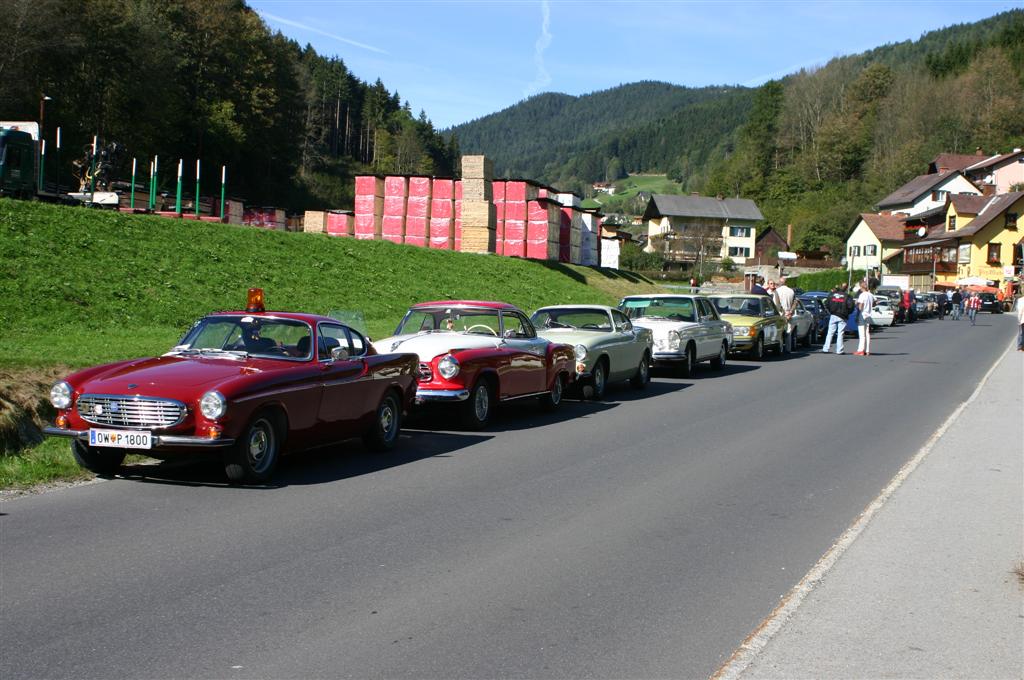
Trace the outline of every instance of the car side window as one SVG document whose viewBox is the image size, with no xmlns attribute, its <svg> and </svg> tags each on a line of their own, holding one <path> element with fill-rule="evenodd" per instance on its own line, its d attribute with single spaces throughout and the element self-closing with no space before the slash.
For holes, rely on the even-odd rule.
<svg viewBox="0 0 1024 680">
<path fill-rule="evenodd" d="M 717 320 L 717 314 L 713 306 L 706 300 L 697 298 L 701 316 L 711 320 Z"/>
<path fill-rule="evenodd" d="M 526 319 L 517 313 L 506 313 L 502 314 L 503 332 L 504 338 L 515 339 L 527 339 L 535 336 L 532 327 Z"/>
<path fill-rule="evenodd" d="M 367 343 L 361 334 L 350 328 L 348 329 L 350 354 L 352 356 L 361 356 L 365 354 L 367 350 Z"/>
<path fill-rule="evenodd" d="M 632 329 L 632 325 L 628 318 L 621 312 L 617 310 L 611 310 L 612 315 L 616 331 L 623 332 L 628 331 Z"/>
<path fill-rule="evenodd" d="M 768 317 L 775 316 L 776 314 L 776 310 L 772 301 L 767 299 L 762 301 L 762 307 L 764 315 Z"/>
<path fill-rule="evenodd" d="M 343 347 L 348 349 L 351 353 L 352 349 L 349 344 L 349 338 L 344 326 L 332 324 L 320 324 L 319 328 L 318 349 L 318 360 L 323 361 L 331 360 L 331 351 L 337 347 Z"/>
</svg>

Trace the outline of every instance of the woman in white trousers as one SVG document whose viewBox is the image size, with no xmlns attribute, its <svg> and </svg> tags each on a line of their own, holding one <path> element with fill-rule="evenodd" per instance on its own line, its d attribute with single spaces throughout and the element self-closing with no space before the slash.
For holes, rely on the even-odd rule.
<svg viewBox="0 0 1024 680">
<path fill-rule="evenodd" d="M 857 298 L 858 318 L 858 349 L 854 354 L 859 356 L 870 355 L 870 319 L 874 304 L 874 296 L 869 290 L 867 281 L 861 281 L 860 286 L 861 292 Z"/>
</svg>

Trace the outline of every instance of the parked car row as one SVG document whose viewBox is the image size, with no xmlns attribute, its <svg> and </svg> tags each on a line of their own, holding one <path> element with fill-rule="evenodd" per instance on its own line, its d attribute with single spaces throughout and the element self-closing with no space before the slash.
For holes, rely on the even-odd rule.
<svg viewBox="0 0 1024 680">
<path fill-rule="evenodd" d="M 262 289 L 251 289 L 245 311 L 211 313 L 195 323 L 176 346 L 160 357 L 117 362 L 76 372 L 52 387 L 50 397 L 58 415 L 45 434 L 69 438 L 78 464 L 101 475 L 115 473 L 131 450 L 164 460 L 210 450 L 220 454 L 227 477 L 234 482 L 264 482 L 272 476 L 282 453 L 327 445 L 358 436 L 374 452 L 394 448 L 406 413 L 415 406 L 448 409 L 469 429 L 486 428 L 498 403 L 535 398 L 543 409 L 557 410 L 570 387 L 601 400 L 609 384 L 624 381 L 641 390 L 649 383 L 652 365 L 665 365 L 690 376 L 701 361 L 721 370 L 730 355 L 743 353 L 760 360 L 769 351 L 788 354 L 796 341 L 809 345 L 817 340 L 821 325 L 801 299 L 789 323 L 770 297 L 759 295 L 636 295 L 623 298 L 617 308 L 595 305 L 558 305 L 539 308 L 531 317 L 508 303 L 466 300 L 425 302 L 411 306 L 392 335 L 372 343 L 363 333 L 331 317 L 300 313 L 265 311 Z"/>
</svg>

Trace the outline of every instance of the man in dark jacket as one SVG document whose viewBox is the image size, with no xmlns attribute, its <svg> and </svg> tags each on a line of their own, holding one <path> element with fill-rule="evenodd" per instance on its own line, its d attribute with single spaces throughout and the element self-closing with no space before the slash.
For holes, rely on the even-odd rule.
<svg viewBox="0 0 1024 680">
<path fill-rule="evenodd" d="M 963 297 L 959 288 L 957 288 L 953 293 L 951 298 L 952 308 L 952 313 L 951 318 L 954 320 L 958 320 L 961 318 L 963 309 L 962 305 L 963 301 Z"/>
<path fill-rule="evenodd" d="M 825 303 L 826 307 L 830 314 L 827 333 L 822 352 L 828 353 L 834 334 L 836 338 L 836 354 L 844 354 L 844 333 L 848 317 L 854 308 L 854 300 L 847 294 L 845 285 L 833 288 Z"/>
<path fill-rule="evenodd" d="M 763 287 L 764 279 L 762 276 L 758 275 L 755 279 L 754 283 L 750 291 L 751 294 L 758 295 L 768 295 L 767 290 Z"/>
</svg>

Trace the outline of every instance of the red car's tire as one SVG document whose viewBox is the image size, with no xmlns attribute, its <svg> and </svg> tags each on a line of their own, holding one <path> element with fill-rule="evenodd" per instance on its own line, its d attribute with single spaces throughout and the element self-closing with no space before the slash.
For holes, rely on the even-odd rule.
<svg viewBox="0 0 1024 680">
<path fill-rule="evenodd" d="M 120 469 L 126 454 L 124 450 L 93 447 L 81 441 L 73 440 L 70 445 L 74 457 L 80 466 L 100 476 L 107 477 L 114 476 Z"/>
<path fill-rule="evenodd" d="M 282 441 L 281 429 L 274 414 L 268 411 L 261 411 L 254 416 L 238 441 L 224 455 L 224 467 L 226 476 L 233 482 L 261 483 L 271 479 L 279 461 Z"/>
</svg>

